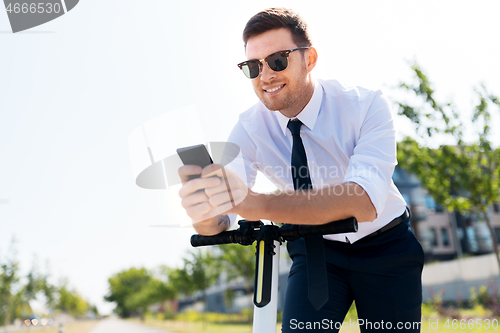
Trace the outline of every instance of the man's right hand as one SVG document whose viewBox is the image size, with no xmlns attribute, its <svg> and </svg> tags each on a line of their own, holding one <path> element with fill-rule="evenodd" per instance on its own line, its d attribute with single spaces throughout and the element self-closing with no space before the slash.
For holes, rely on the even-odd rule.
<svg viewBox="0 0 500 333">
<path fill-rule="evenodd" d="M 182 199 L 181 203 L 187 214 L 194 222 L 193 226 L 198 233 L 204 235 L 213 235 L 229 229 L 229 217 L 226 215 L 217 215 L 216 208 L 211 205 L 209 201 L 209 197 L 204 190 L 209 189 L 214 190 L 221 187 L 222 180 L 218 177 L 201 176 L 202 174 L 207 175 L 217 166 L 212 164 L 206 167 L 204 171 L 200 166 L 190 165 L 186 165 L 179 168 L 178 172 L 183 185 L 178 194 Z M 192 176 L 197 176 L 199 178 L 191 179 Z"/>
</svg>

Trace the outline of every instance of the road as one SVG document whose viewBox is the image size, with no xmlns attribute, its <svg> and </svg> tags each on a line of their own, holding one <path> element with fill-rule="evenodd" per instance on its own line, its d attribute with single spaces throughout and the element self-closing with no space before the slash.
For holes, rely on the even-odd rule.
<svg viewBox="0 0 500 333">
<path fill-rule="evenodd" d="M 114 318 L 103 320 L 88 333 L 172 333 L 161 329 L 147 327 L 139 324 L 133 323 L 118 319 Z"/>
</svg>

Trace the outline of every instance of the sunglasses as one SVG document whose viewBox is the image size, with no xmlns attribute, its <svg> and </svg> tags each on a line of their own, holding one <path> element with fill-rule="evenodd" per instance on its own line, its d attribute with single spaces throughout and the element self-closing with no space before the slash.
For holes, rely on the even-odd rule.
<svg viewBox="0 0 500 333">
<path fill-rule="evenodd" d="M 289 50 L 279 51 L 274 53 L 261 60 L 248 60 L 238 64 L 238 66 L 243 72 L 247 78 L 252 79 L 257 78 L 260 74 L 262 70 L 263 62 L 265 61 L 270 69 L 276 72 L 282 71 L 286 69 L 288 65 L 288 57 L 290 53 L 299 50 L 304 49 L 308 49 L 311 47 L 300 47 Z"/>
</svg>

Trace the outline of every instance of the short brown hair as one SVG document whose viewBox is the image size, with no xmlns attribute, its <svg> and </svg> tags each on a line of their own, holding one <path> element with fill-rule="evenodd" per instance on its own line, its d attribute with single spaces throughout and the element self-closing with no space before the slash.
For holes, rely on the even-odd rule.
<svg viewBox="0 0 500 333">
<path fill-rule="evenodd" d="M 297 46 L 311 46 L 312 42 L 308 32 L 308 27 L 305 21 L 297 13 L 290 9 L 284 8 L 269 8 L 258 13 L 249 20 L 246 25 L 243 32 L 243 39 L 245 47 L 246 47 L 247 42 L 250 38 L 274 29 L 286 28 L 291 32 L 293 40 Z"/>
</svg>

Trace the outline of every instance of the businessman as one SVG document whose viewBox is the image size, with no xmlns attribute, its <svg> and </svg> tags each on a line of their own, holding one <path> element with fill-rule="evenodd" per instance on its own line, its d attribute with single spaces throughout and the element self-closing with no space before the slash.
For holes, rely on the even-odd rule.
<svg viewBox="0 0 500 333">
<path fill-rule="evenodd" d="M 312 43 L 307 25 L 297 13 L 287 8 L 271 8 L 255 14 L 247 23 L 243 33 L 246 60 L 237 65 L 251 82 L 259 102 L 241 114 L 227 141 L 238 144 L 245 164 L 248 182 L 244 183 L 230 169 L 224 179 L 221 169 L 213 165 L 207 167 L 183 166 L 179 171 L 183 184 L 179 194 L 187 214 L 195 221 L 194 228 L 199 234 L 212 235 L 228 229 L 231 223 L 228 214 L 235 213 L 249 220 L 265 219 L 280 223 L 317 225 L 352 217 L 359 221 L 359 232 L 302 239 L 286 244 L 293 262 L 287 284 L 282 325 L 282 332 L 308 331 L 319 332 L 338 332 L 349 308 L 354 300 L 358 311 L 359 327 L 362 332 L 373 332 L 382 330 L 420 332 L 423 252 L 409 225 L 409 214 L 404 200 L 392 181 L 392 174 L 397 163 L 395 133 L 389 101 L 381 92 L 357 87 L 348 87 L 337 81 L 313 79 L 312 72 L 318 61 L 318 54 Z M 279 193 L 262 194 L 251 191 L 257 171 L 261 171 L 280 189 Z M 201 175 L 199 179 L 189 180 L 190 175 Z"/>
</svg>

